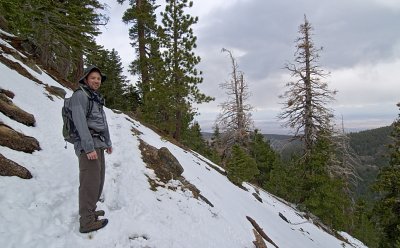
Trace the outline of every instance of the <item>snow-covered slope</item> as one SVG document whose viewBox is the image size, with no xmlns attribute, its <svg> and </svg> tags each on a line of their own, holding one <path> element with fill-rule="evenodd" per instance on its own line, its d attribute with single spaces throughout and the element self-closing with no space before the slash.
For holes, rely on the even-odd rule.
<svg viewBox="0 0 400 248">
<path fill-rule="evenodd" d="M 252 224 L 245 218 L 248 216 L 255 220 L 258 224 L 277 246 L 285 248 L 293 247 L 318 248 L 365 247 L 358 241 L 346 235 L 350 243 L 344 242 L 329 234 L 303 218 L 301 213 L 266 192 L 260 191 L 261 202 L 254 197 L 255 189 L 250 185 L 245 185 L 248 191 L 239 188 L 230 183 L 227 178 L 209 166 L 204 159 L 180 148 L 160 137 L 154 132 L 123 114 L 117 114 L 107 108 L 106 112 L 109 122 L 114 151 L 111 155 L 106 155 L 106 178 L 103 198 L 104 202 L 98 204 L 98 208 L 105 210 L 109 223 L 105 228 L 91 234 L 79 234 L 78 209 L 78 170 L 77 159 L 71 145 L 66 148 L 61 133 L 62 121 L 60 111 L 64 100 L 54 96 L 52 101 L 48 96 L 44 85 L 38 84 L 0 63 L 0 87 L 15 93 L 13 103 L 36 117 L 36 127 L 28 127 L 15 121 L 0 112 L 0 120 L 17 131 L 36 138 L 39 142 L 42 150 L 29 154 L 0 146 L 2 155 L 22 165 L 31 171 L 33 178 L 29 180 L 24 180 L 17 177 L 0 177 L 0 248 L 15 247 L 117 247 L 196 248 L 221 247 L 234 248 L 253 247 L 254 234 Z M 151 191 L 148 177 L 154 177 L 154 172 L 143 162 L 139 148 L 139 138 L 157 148 L 166 147 L 171 151 L 184 168 L 183 176 L 200 190 L 202 195 L 212 203 L 214 207 L 201 200 L 195 199 L 190 191 L 180 189 L 178 181 L 171 181 L 169 185 L 177 187 L 177 190 L 160 187 L 155 191 Z M 2 56 L 22 64 L 35 78 L 50 86 L 63 87 L 43 72 L 39 74 L 9 55 L 2 52 Z M 294 225 L 290 224 L 279 217 L 280 212 Z M 132 132 L 133 127 L 142 133 L 138 135 Z M 71 91 L 64 88 L 70 96 Z M 268 247 L 274 246 L 267 243 Z"/>
</svg>

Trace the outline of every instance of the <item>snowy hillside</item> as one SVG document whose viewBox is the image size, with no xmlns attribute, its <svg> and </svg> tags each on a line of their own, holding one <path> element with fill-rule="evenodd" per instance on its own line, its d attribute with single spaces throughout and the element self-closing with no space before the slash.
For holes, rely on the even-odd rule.
<svg viewBox="0 0 400 248">
<path fill-rule="evenodd" d="M 78 163 L 72 145 L 68 144 L 67 150 L 61 134 L 62 121 L 61 116 L 62 98 L 51 94 L 46 88 L 53 86 L 65 89 L 68 97 L 72 92 L 59 84 L 44 72 L 33 70 L 2 49 L 0 55 L 3 59 L 19 63 L 35 78 L 42 83 L 35 82 L 0 62 L 0 88 L 15 93 L 12 103 L 34 116 L 36 121 L 35 126 L 25 126 L 0 112 L 0 121 L 14 130 L 37 139 L 42 149 L 31 154 L 0 146 L 0 153 L 5 157 L 27 168 L 32 174 L 33 178 L 25 180 L 18 177 L 0 177 L 0 247 L 102 247 L 203 248 L 220 247 L 234 248 L 255 247 L 253 243 L 255 239 L 252 225 L 246 216 L 250 216 L 277 246 L 283 248 L 319 248 L 366 247 L 346 234 L 341 240 L 329 234 L 306 219 L 304 215 L 266 192 L 258 191 L 250 185 L 245 185 L 247 191 L 234 185 L 205 159 L 200 156 L 185 150 L 165 140 L 149 129 L 125 115 L 106 109 L 114 151 L 111 155 L 106 155 L 106 178 L 103 199 L 98 205 L 98 209 L 104 209 L 110 222 L 104 229 L 88 234 L 79 234 L 78 209 Z M 153 170 L 146 166 L 139 148 L 141 140 L 156 148 L 167 147 L 184 168 L 183 177 L 197 188 L 205 199 L 195 198 L 190 190 L 185 189 L 179 180 L 171 180 L 165 185 L 152 190 L 150 181 L 158 181 Z M 1 47 L 13 48 L 4 41 L 0 41 Z M 279 213 L 283 214 L 292 225 L 280 218 Z M 266 241 L 268 247 L 275 246 Z"/>
</svg>

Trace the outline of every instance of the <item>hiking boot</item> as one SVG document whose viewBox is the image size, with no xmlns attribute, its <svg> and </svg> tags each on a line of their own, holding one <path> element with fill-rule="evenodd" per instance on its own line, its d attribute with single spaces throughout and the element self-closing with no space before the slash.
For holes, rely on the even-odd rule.
<svg viewBox="0 0 400 248">
<path fill-rule="evenodd" d="M 95 217 L 97 218 L 101 216 L 104 216 L 105 215 L 105 211 L 101 210 L 98 210 L 94 212 Z"/>
<path fill-rule="evenodd" d="M 84 227 L 81 226 L 79 230 L 81 234 L 82 233 L 87 233 L 98 230 L 106 226 L 108 222 L 108 219 L 102 219 L 100 220 L 96 220 L 90 223 Z"/>
</svg>

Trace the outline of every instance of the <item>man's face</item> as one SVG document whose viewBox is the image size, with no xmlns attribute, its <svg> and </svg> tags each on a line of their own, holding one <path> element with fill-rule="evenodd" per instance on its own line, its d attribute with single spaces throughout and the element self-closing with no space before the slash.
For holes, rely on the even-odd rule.
<svg viewBox="0 0 400 248">
<path fill-rule="evenodd" d="M 101 78 L 102 78 L 99 72 L 95 71 L 90 72 L 88 75 L 85 79 L 88 86 L 92 89 L 96 91 L 100 88 L 101 84 Z"/>
</svg>

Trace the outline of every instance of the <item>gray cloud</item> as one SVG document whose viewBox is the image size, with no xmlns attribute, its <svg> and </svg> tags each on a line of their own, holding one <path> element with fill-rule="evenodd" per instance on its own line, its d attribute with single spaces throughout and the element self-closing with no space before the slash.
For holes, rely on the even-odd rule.
<svg viewBox="0 0 400 248">
<path fill-rule="evenodd" d="M 377 1 L 343 0 L 329 1 L 307 0 L 259 1 L 239 1 L 229 7 L 216 9 L 204 16 L 200 16 L 200 23 L 196 33 L 198 38 L 199 52 L 203 60 L 200 66 L 204 73 L 204 83 L 201 87 L 204 92 L 217 97 L 217 102 L 202 105 L 199 109 L 202 114 L 211 110 L 202 118 L 206 124 L 216 111 L 218 103 L 224 100 L 224 93 L 218 88 L 218 84 L 229 78 L 229 59 L 219 52 L 222 47 L 233 50 L 253 94 L 250 103 L 259 110 L 254 116 L 256 126 L 266 131 L 285 132 L 277 123 L 276 116 L 279 111 L 281 100 L 277 97 L 285 91 L 284 84 L 290 79 L 283 67 L 285 63 L 293 61 L 295 49 L 295 40 L 298 36 L 298 26 L 303 23 L 304 13 L 315 29 L 313 38 L 315 45 L 324 47 L 319 64 L 327 71 L 332 71 L 331 77 L 327 79 L 333 89 L 338 89 L 337 101 L 331 105 L 338 116 L 345 115 L 351 130 L 389 124 L 395 117 L 395 106 L 400 88 L 396 82 L 397 78 L 393 70 L 400 60 L 400 30 L 396 27 L 400 19 L 400 8 L 390 8 Z M 376 110 L 384 108 L 388 111 L 383 114 Z"/>
<path fill-rule="evenodd" d="M 397 115 L 395 104 L 399 99 L 400 86 L 396 72 L 400 64 L 400 30 L 398 26 L 400 19 L 400 2 L 376 0 L 281 0 L 277 1 L 265 0 L 230 0 L 229 4 L 221 0 L 195 0 L 192 13 L 199 13 L 200 22 L 194 27 L 198 46 L 196 53 L 203 59 L 198 68 L 203 71 L 204 83 L 199 86 L 204 93 L 215 97 L 217 101 L 197 106 L 201 115 L 197 117 L 204 130 L 210 130 L 219 111 L 218 104 L 224 101 L 226 95 L 217 85 L 229 79 L 230 67 L 229 59 L 220 49 L 224 47 L 233 51 L 249 85 L 252 95 L 250 102 L 257 110 L 253 116 L 257 127 L 268 133 L 283 133 L 288 131 L 282 129 L 277 121 L 276 116 L 280 108 L 278 95 L 284 92 L 284 85 L 290 78 L 287 71 L 281 69 L 286 62 L 292 62 L 295 49 L 295 40 L 298 36 L 298 27 L 303 21 L 304 13 L 314 27 L 313 40 L 317 46 L 323 46 L 320 63 L 321 67 L 332 72 L 331 77 L 327 78 L 330 88 L 339 90 L 336 102 L 331 104 L 337 116 L 343 115 L 350 129 L 370 128 L 389 124 Z M 109 48 L 117 48 L 126 66 L 133 58 L 134 52 L 129 43 L 127 26 L 120 21 L 124 7 L 119 6 L 112 0 L 105 0 L 111 7 L 111 20 L 110 25 L 99 40 Z"/>
<path fill-rule="evenodd" d="M 314 40 L 317 46 L 322 46 L 326 49 L 321 54 L 321 65 L 331 68 L 337 68 L 350 66 L 364 62 L 371 62 L 394 58 L 400 55 L 393 50 L 400 42 L 400 30 L 394 26 L 400 19 L 400 11 L 391 11 L 385 7 L 379 6 L 376 2 L 339 0 L 333 1 L 303 0 L 294 1 L 285 0 L 281 1 L 243 1 L 224 9 L 218 9 L 201 18 L 205 23 L 198 33 L 200 47 L 207 49 L 216 46 L 239 49 L 247 53 L 239 59 L 243 69 L 253 79 L 259 79 L 265 77 L 269 72 L 281 69 L 285 62 L 293 60 L 294 46 L 294 41 L 298 35 L 297 31 L 305 13 L 314 27 Z"/>
</svg>

